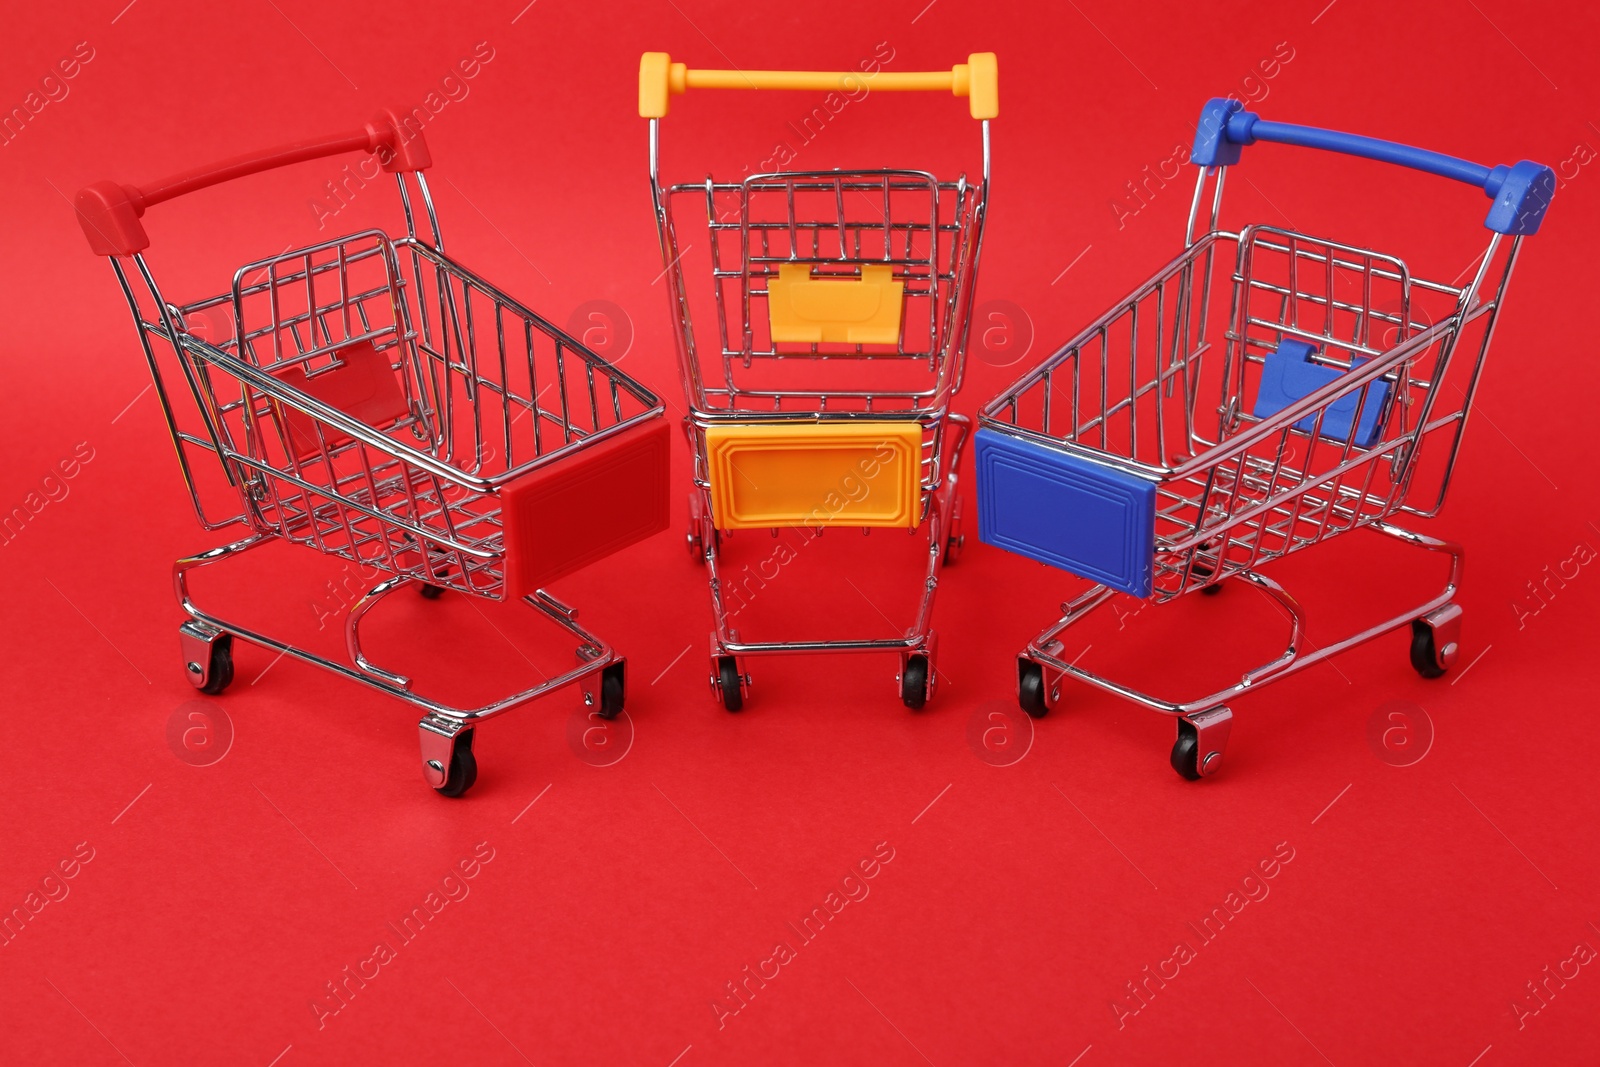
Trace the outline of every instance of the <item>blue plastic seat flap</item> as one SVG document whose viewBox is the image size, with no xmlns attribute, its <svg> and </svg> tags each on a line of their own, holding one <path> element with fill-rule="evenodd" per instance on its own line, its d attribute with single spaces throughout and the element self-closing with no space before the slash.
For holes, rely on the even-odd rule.
<svg viewBox="0 0 1600 1067">
<path fill-rule="evenodd" d="M 1286 338 L 1265 358 L 1253 411 L 1255 418 L 1266 419 L 1339 378 L 1345 371 L 1311 362 L 1316 347 L 1304 341 Z M 1362 448 L 1370 448 L 1379 434 L 1381 417 L 1390 393 L 1390 382 L 1380 380 L 1341 396 L 1325 409 L 1320 436 L 1341 441 L 1349 439 L 1352 424 L 1358 405 L 1363 409 L 1354 442 Z M 1317 418 L 1314 413 L 1296 421 L 1295 428 L 1307 433 L 1313 432 Z"/>
</svg>

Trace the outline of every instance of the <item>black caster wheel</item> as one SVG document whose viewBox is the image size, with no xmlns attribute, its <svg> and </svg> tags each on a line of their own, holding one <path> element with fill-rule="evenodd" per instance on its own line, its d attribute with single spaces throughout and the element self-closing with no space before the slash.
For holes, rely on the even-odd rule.
<svg viewBox="0 0 1600 1067">
<path fill-rule="evenodd" d="M 1221 583 L 1216 583 L 1203 587 L 1201 590 L 1202 595 L 1210 596 L 1214 596 L 1220 593 L 1223 587 Z"/>
<path fill-rule="evenodd" d="M 440 598 L 445 591 L 444 587 L 423 583 L 418 590 L 423 599 L 436 600 Z"/>
<path fill-rule="evenodd" d="M 908 657 L 902 669 L 900 682 L 901 698 L 904 705 L 912 710 L 919 710 L 925 706 L 928 694 L 929 661 L 927 656 L 919 654 Z"/>
<path fill-rule="evenodd" d="M 1049 711 L 1045 696 L 1045 688 L 1042 667 L 1036 663 L 1022 659 L 1019 663 L 1019 680 L 1018 697 L 1019 705 L 1030 717 L 1041 718 L 1047 715 Z"/>
<path fill-rule="evenodd" d="M 622 664 L 618 663 L 607 667 L 602 671 L 601 699 L 598 713 L 601 718 L 608 720 L 614 719 L 624 710 L 625 694 L 624 676 Z"/>
<path fill-rule="evenodd" d="M 1171 752 L 1170 761 L 1172 767 L 1179 775 L 1187 780 L 1196 781 L 1201 778 L 1198 763 L 1198 735 L 1193 726 L 1179 719 L 1178 730 L 1179 734 Z"/>
<path fill-rule="evenodd" d="M 725 709 L 730 712 L 739 712 L 743 708 L 742 680 L 735 657 L 723 656 L 717 660 L 720 692 Z"/>
<path fill-rule="evenodd" d="M 436 788 L 436 792 L 443 796 L 455 798 L 464 795 L 475 783 L 477 775 L 477 765 L 472 750 L 473 730 L 463 730 L 453 745 L 445 784 Z"/>
<path fill-rule="evenodd" d="M 224 633 L 211 644 L 209 652 L 209 660 L 205 685 L 197 687 L 199 692 L 209 695 L 218 695 L 228 688 L 234 677 L 234 664 L 231 650 L 232 636 Z"/>
<path fill-rule="evenodd" d="M 1410 647 L 1410 658 L 1412 666 L 1422 677 L 1431 679 L 1443 676 L 1448 668 L 1441 664 L 1439 652 L 1433 629 L 1423 619 L 1415 619 L 1412 623 L 1412 639 Z"/>
</svg>

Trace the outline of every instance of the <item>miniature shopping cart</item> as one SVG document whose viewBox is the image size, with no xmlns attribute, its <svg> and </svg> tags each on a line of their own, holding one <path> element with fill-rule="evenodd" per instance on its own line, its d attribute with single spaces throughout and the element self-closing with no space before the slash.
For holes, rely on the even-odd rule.
<svg viewBox="0 0 1600 1067">
<path fill-rule="evenodd" d="M 715 627 L 711 640 L 711 688 L 730 712 L 742 708 L 750 682 L 744 656 L 806 652 L 891 652 L 899 654 L 898 691 L 907 707 L 921 708 L 934 690 L 936 640 L 930 617 L 941 565 L 955 561 L 962 544 L 956 472 L 971 421 L 948 410 L 961 381 L 989 181 L 989 122 L 998 111 L 996 59 L 985 52 L 943 73 L 843 73 L 691 70 L 662 53 L 645 53 L 640 70 L 640 114 L 650 120 L 650 173 L 689 412 L 684 425 L 695 458 L 688 531 L 689 554 L 708 568 Z M 983 168 L 980 182 L 897 169 L 784 171 L 663 186 L 659 168 L 659 127 L 671 96 L 692 88 L 808 89 L 857 97 L 866 90 L 939 90 L 968 98 L 971 116 L 981 121 Z M 925 529 L 929 547 L 920 604 L 914 622 L 899 635 L 872 639 L 746 641 L 730 623 L 729 592 L 718 569 L 722 533 L 751 528 L 824 528 L 839 527 Z"/>
<path fill-rule="evenodd" d="M 1182 253 L 982 410 L 976 439 L 980 539 L 1089 579 L 1093 588 L 1063 606 L 1064 617 L 1035 638 L 1018 658 L 1018 701 L 1031 715 L 1042 716 L 1059 699 L 1061 679 L 1068 675 L 1176 718 L 1178 734 L 1170 762 L 1192 780 L 1218 771 L 1232 718 L 1225 701 L 1395 629 L 1411 628 L 1411 664 L 1425 677 L 1440 676 L 1458 659 L 1461 609 L 1454 601 L 1462 560 L 1460 547 L 1396 526 L 1397 515 L 1433 517 L 1443 504 L 1463 431 L 1522 238 L 1537 231 L 1555 186 L 1551 169 L 1528 161 L 1491 169 L 1439 154 L 1359 136 L 1261 120 L 1235 102 L 1212 100 L 1203 109 L 1191 160 L 1200 167 Z M 1264 224 L 1227 232 L 1217 226 L 1225 174 L 1257 140 L 1313 147 L 1400 165 L 1474 185 L 1491 197 L 1488 246 L 1464 286 L 1418 277 L 1397 257 Z M 1274 598 L 1290 619 L 1287 649 L 1224 690 L 1188 701 L 1163 699 L 1094 673 L 1068 659 L 1060 634 L 1120 591 L 1159 603 L 1236 577 Z M 1414 608 L 1323 647 L 1306 646 L 1300 605 L 1260 567 L 1359 527 L 1450 558 L 1450 576 L 1442 592 Z M 1197 235 L 1209 184 L 1209 226 Z"/>
<path fill-rule="evenodd" d="M 197 517 L 207 531 L 243 527 L 248 536 L 175 564 L 176 593 L 188 616 L 179 634 L 189 679 L 202 693 L 219 694 L 233 679 L 233 637 L 304 660 L 418 706 L 424 777 L 441 794 L 459 797 L 477 778 L 471 740 L 477 723 L 572 684 L 595 714 L 612 718 L 624 707 L 624 659 L 576 623 L 576 612 L 544 591 L 544 584 L 668 526 L 667 467 L 669 430 L 656 397 L 544 319 L 445 255 L 433 201 L 422 172 L 432 161 L 419 133 L 390 111 L 354 134 L 287 146 L 137 188 L 104 181 L 81 190 L 74 204 L 93 252 L 109 257 L 130 307 Z M 228 291 L 181 305 L 167 303 L 142 253 L 149 243 L 140 218 L 150 206 L 225 181 L 303 160 L 366 151 L 397 178 L 406 226 L 404 237 L 370 229 L 284 252 L 239 268 Z M 498 601 L 519 598 L 579 641 L 576 666 L 484 706 L 462 710 L 415 693 L 409 677 L 376 665 L 363 653 L 359 623 L 388 594 L 407 584 L 434 598 L 447 590 Z M 337 662 L 201 609 L 189 595 L 189 574 L 280 539 L 340 558 L 359 576 L 382 579 L 350 605 L 343 629 L 350 662 Z M 431 241 L 417 236 L 416 196 L 426 212 Z"/>
</svg>

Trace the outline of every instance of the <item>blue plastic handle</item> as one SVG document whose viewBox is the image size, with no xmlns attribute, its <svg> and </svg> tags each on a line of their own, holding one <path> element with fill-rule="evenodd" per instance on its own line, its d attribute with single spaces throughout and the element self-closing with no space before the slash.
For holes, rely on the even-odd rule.
<svg viewBox="0 0 1600 1067">
<path fill-rule="evenodd" d="M 1555 174 L 1549 167 L 1526 160 L 1511 166 L 1488 167 L 1440 153 L 1369 137 L 1312 127 L 1263 120 L 1234 99 L 1214 98 L 1203 107 L 1190 161 L 1204 167 L 1222 167 L 1239 163 L 1243 147 L 1261 141 L 1315 148 L 1386 162 L 1458 181 L 1479 188 L 1494 201 L 1484 223 L 1489 229 L 1507 235 L 1536 234 L 1555 191 Z"/>
</svg>

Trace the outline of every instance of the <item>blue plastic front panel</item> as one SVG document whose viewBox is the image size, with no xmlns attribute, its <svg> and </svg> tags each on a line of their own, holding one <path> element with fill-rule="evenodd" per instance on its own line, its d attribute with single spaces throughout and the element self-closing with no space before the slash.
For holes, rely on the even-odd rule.
<svg viewBox="0 0 1600 1067">
<path fill-rule="evenodd" d="M 1137 597 L 1150 595 L 1154 554 L 1155 483 L 1108 466 L 983 427 L 975 436 L 980 541 L 1060 568 Z"/>
</svg>

